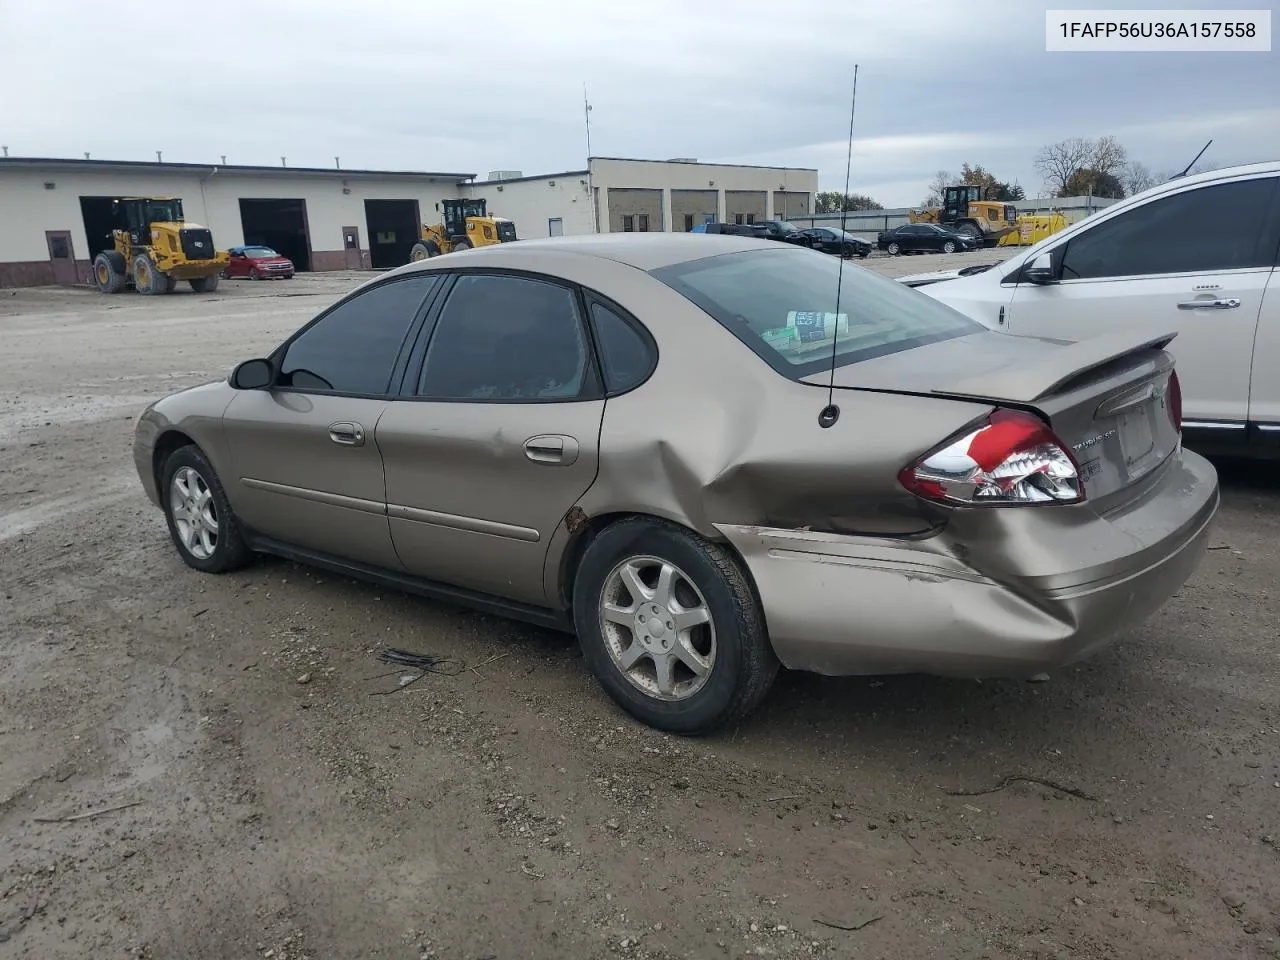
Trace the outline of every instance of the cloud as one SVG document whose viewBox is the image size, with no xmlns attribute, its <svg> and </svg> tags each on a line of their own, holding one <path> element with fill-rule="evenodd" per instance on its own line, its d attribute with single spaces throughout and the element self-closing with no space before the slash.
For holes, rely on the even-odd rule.
<svg viewBox="0 0 1280 960">
<path fill-rule="evenodd" d="M 159 148 L 171 160 L 208 161 L 226 153 L 230 162 L 325 166 L 338 154 L 346 167 L 476 171 L 510 167 L 530 172 L 578 168 L 584 161 L 583 83 L 592 101 L 592 148 L 596 154 L 659 158 L 675 156 L 819 167 L 824 188 L 842 188 L 853 64 L 859 64 L 853 183 L 891 206 L 916 203 L 936 170 L 975 162 L 1032 190 L 1040 184 L 1031 162 L 1037 147 L 1068 136 L 1117 134 L 1153 169 L 1181 166 L 1212 135 L 1214 156 L 1280 156 L 1274 91 L 1280 88 L 1280 60 L 1269 54 L 1045 54 L 1043 7 L 1020 0 L 986 0 L 980 8 L 936 0 L 877 5 L 833 0 L 643 0 L 559 0 L 553 4 L 495 0 L 463 8 L 419 0 L 370 0 L 361 6 L 335 0 L 283 0 L 218 9 L 182 4 L 166 9 L 162 28 L 120 33 L 89 0 L 40 3 L 0 0 L 0 88 L 20 93 L 6 97 L 3 138 L 13 154 L 147 159 Z"/>
</svg>

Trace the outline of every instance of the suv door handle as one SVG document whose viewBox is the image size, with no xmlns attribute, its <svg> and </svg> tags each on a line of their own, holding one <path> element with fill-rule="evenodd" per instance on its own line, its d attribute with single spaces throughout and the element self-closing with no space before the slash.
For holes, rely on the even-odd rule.
<svg viewBox="0 0 1280 960">
<path fill-rule="evenodd" d="M 364 429 L 360 424 L 351 422 L 336 422 L 329 425 L 329 437 L 336 444 L 351 446 L 362 446 L 365 438 Z"/>
<path fill-rule="evenodd" d="M 1237 308 L 1241 306 L 1241 300 L 1237 298 L 1230 298 L 1226 299 L 1184 301 L 1177 304 L 1178 309 L 1186 310 L 1205 309 L 1226 309 Z"/>
<path fill-rule="evenodd" d="M 524 447 L 526 457 L 534 462 L 561 465 L 570 465 L 578 459 L 579 445 L 575 438 L 563 435 L 539 435 L 526 440 Z"/>
</svg>

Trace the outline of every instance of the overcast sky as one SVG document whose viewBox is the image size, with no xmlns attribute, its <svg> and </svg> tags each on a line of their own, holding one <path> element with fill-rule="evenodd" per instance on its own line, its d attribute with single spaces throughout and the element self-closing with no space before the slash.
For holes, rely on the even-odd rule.
<svg viewBox="0 0 1280 960">
<path fill-rule="evenodd" d="M 475 3 L 405 0 L 359 0 L 273 0 L 133 6 L 76 0 L 0 0 L 0 141 L 14 155 L 150 160 L 161 149 L 165 160 L 238 163 L 331 166 L 336 154 L 347 168 L 416 169 L 485 174 L 494 169 L 557 172 L 584 167 L 583 83 L 592 102 L 592 153 L 602 156 L 672 158 L 817 167 L 825 190 L 843 187 L 853 64 L 860 64 L 851 187 L 892 206 L 919 203 L 934 172 L 970 161 L 1037 194 L 1040 182 L 1031 161 L 1040 145 L 1071 136 L 1117 135 L 1133 155 L 1157 171 L 1186 165 L 1209 137 L 1216 140 L 1205 160 L 1218 164 L 1280 158 L 1280 53 L 1158 54 L 1045 53 L 1044 10 L 1049 7 L 1268 7 L 1272 3 L 1035 3 L 1030 0 L 782 0 L 485 0 Z"/>
</svg>

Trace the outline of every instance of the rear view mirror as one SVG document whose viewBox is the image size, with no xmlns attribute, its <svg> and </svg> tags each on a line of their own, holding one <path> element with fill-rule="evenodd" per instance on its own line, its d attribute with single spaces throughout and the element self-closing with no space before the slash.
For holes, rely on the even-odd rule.
<svg viewBox="0 0 1280 960">
<path fill-rule="evenodd" d="M 1023 279 L 1027 282 L 1041 285 L 1057 283 L 1057 279 L 1053 265 L 1051 253 L 1042 253 L 1023 268 Z"/>
<path fill-rule="evenodd" d="M 251 359 L 238 364 L 233 371 L 230 378 L 230 385 L 234 388 L 240 390 L 254 390 L 267 388 L 274 383 L 274 369 L 270 361 L 263 359 Z"/>
</svg>

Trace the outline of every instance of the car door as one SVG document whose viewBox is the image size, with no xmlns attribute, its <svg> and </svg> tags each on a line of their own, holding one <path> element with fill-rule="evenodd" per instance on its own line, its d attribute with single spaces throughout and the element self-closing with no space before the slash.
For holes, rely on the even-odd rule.
<svg viewBox="0 0 1280 960">
<path fill-rule="evenodd" d="M 1280 249 L 1278 256 L 1264 292 L 1255 342 L 1250 383 L 1249 420 L 1259 434 L 1258 440 L 1273 445 L 1280 445 Z"/>
<path fill-rule="evenodd" d="M 229 252 L 229 260 L 225 270 L 227 277 L 237 277 L 243 275 L 246 261 L 243 251 L 234 249 Z"/>
<path fill-rule="evenodd" d="M 1193 185 L 1176 193 L 1164 195 L 1097 222 L 1049 250 L 1053 282 L 1041 284 L 1018 281 L 1010 300 L 1006 320 L 1010 333 L 1080 340 L 1127 324 L 1164 325 L 1179 332 L 1169 349 L 1177 360 L 1186 427 L 1240 431 L 1249 415 L 1250 376 L 1262 299 L 1274 265 L 1278 228 L 1278 179 L 1274 174 Z"/>
<path fill-rule="evenodd" d="M 440 282 L 438 274 L 417 274 L 386 280 L 358 291 L 316 318 L 275 352 L 276 384 L 268 389 L 238 391 L 223 414 L 224 432 L 234 473 L 229 494 L 241 520 L 258 534 L 307 549 L 389 569 L 400 569 L 387 524 L 383 463 L 376 439 L 376 429 L 406 356 L 405 342 Z"/>
<path fill-rule="evenodd" d="M 472 271 L 458 274 L 415 349 L 402 401 L 392 404 L 377 425 L 376 439 L 384 458 L 390 531 L 397 553 L 410 573 L 463 588 L 538 606 L 550 605 L 544 589 L 543 566 L 549 543 L 570 508 L 594 483 L 598 466 L 598 438 L 605 404 L 579 293 L 573 286 L 536 275 Z"/>
</svg>

